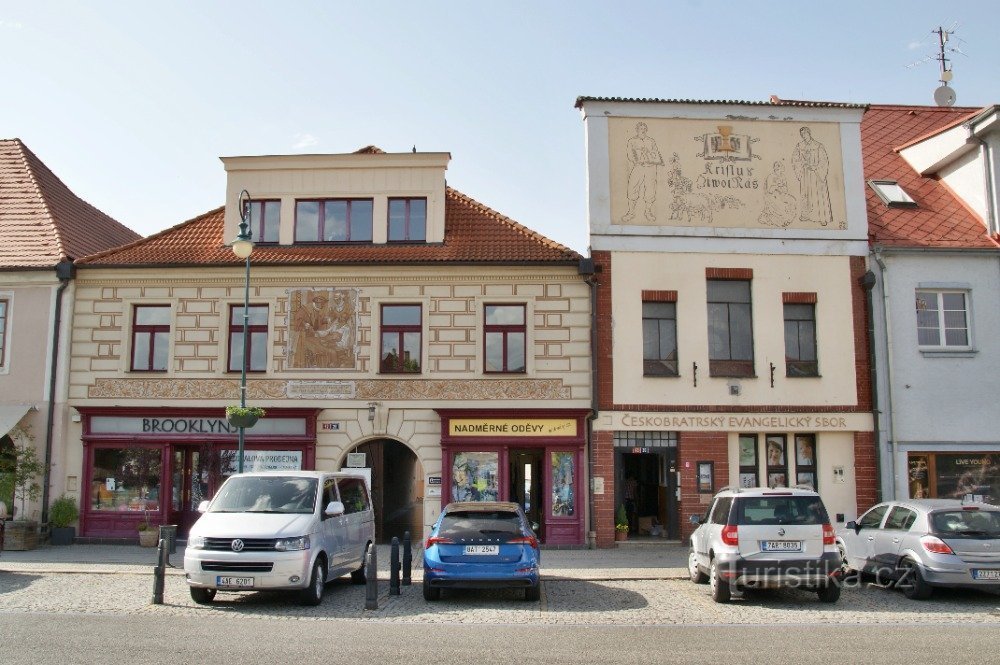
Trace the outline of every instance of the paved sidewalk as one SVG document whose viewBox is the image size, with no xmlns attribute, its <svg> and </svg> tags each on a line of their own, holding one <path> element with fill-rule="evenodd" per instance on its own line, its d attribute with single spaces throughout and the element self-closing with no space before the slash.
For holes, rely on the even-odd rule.
<svg viewBox="0 0 1000 665">
<path fill-rule="evenodd" d="M 610 549 L 542 549 L 542 579 L 613 580 L 686 579 L 687 544 L 674 541 L 625 543 Z M 28 551 L 5 551 L 0 554 L 0 571 L 52 573 L 118 573 L 151 574 L 156 562 L 156 549 L 125 545 L 74 544 L 69 546 L 47 546 Z M 381 544 L 377 549 L 379 575 L 387 579 L 390 562 L 390 546 Z M 171 555 L 170 563 L 177 568 L 168 569 L 168 574 L 183 575 L 183 544 L 179 543 L 175 554 Z M 412 574 L 414 580 L 422 577 L 420 550 L 415 549 Z"/>
</svg>

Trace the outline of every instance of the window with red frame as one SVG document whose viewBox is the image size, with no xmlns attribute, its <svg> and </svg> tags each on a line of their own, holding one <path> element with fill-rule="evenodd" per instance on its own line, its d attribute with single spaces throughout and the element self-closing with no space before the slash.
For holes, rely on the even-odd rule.
<svg viewBox="0 0 1000 665">
<path fill-rule="evenodd" d="M 250 216 L 249 221 L 251 225 L 252 241 L 257 244 L 274 244 L 278 242 L 279 238 L 280 214 L 280 201 L 276 200 L 250 201 Z"/>
<path fill-rule="evenodd" d="M 264 305 L 250 305 L 248 309 L 247 330 L 247 372 L 266 372 L 268 344 L 267 340 L 268 330 L 268 307 Z M 240 372 L 243 359 L 243 328 L 244 320 L 243 313 L 244 309 L 242 305 L 235 305 L 230 307 L 229 338 L 229 349 L 228 372 Z"/>
<path fill-rule="evenodd" d="M 294 239 L 296 243 L 323 242 L 372 242 L 373 203 L 372 199 L 332 199 L 330 200 L 296 200 L 296 211 Z"/>
<path fill-rule="evenodd" d="M 421 373 L 421 356 L 422 318 L 420 305 L 381 305 L 381 338 L 380 369 L 381 373 Z"/>
<path fill-rule="evenodd" d="M 426 239 L 426 198 L 389 198 L 388 203 L 388 242 L 422 241 Z"/>
<path fill-rule="evenodd" d="M 485 373 L 525 373 L 526 341 L 526 314 L 524 305 L 487 305 L 485 307 L 484 340 Z"/>
<path fill-rule="evenodd" d="M 132 335 L 132 350 L 131 371 L 167 371 L 171 313 L 169 305 L 146 305 L 134 307 Z"/>
</svg>

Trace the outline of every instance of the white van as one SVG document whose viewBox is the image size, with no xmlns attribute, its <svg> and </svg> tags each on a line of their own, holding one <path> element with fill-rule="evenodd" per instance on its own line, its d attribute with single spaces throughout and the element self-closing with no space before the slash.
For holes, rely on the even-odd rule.
<svg viewBox="0 0 1000 665">
<path fill-rule="evenodd" d="M 374 539 L 374 517 L 368 488 L 363 474 L 298 470 L 235 474 L 227 479 L 211 502 L 202 502 L 198 510 L 203 513 L 189 532 L 184 558 L 184 568 L 192 599 L 201 604 L 210 603 L 218 591 L 279 590 L 297 590 L 306 606 L 321 603 L 325 583 L 350 572 L 353 583 L 364 584 L 366 554 Z"/>
</svg>

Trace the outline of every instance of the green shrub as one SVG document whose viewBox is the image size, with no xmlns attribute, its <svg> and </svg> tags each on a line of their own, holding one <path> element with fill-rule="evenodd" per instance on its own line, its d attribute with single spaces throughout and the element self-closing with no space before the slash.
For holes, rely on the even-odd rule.
<svg viewBox="0 0 1000 665">
<path fill-rule="evenodd" d="M 68 527 L 78 519 L 79 515 L 79 511 L 76 501 L 66 495 L 62 495 L 54 500 L 50 506 L 49 521 L 51 526 L 58 528 Z"/>
</svg>

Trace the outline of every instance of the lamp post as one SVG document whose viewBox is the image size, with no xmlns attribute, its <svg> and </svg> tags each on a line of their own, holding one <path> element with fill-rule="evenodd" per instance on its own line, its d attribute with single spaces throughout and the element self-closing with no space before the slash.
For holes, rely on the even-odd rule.
<svg viewBox="0 0 1000 665">
<path fill-rule="evenodd" d="M 249 303 L 250 256 L 253 250 L 252 231 L 251 225 L 250 194 L 245 189 L 240 192 L 238 203 L 238 208 L 241 221 L 239 225 L 239 231 L 231 246 L 233 252 L 237 257 L 245 260 L 245 277 L 242 346 L 240 396 L 240 406 L 246 408 L 248 331 Z M 238 432 L 237 472 L 241 474 L 244 470 L 245 427 L 240 425 Z"/>
</svg>

